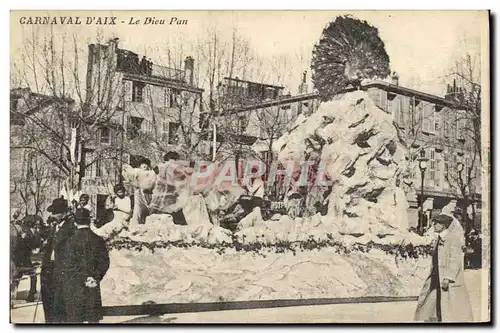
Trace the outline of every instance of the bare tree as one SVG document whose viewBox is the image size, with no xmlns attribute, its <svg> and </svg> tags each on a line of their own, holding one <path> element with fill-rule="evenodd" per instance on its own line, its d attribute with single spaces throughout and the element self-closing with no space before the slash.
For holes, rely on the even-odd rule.
<svg viewBox="0 0 500 333">
<path fill-rule="evenodd" d="M 468 126 L 464 126 L 464 135 L 474 143 L 474 148 L 478 155 L 479 161 L 481 161 L 481 86 L 480 63 L 480 59 L 478 55 L 474 55 L 470 53 L 467 53 L 455 63 L 454 67 L 445 78 L 456 80 L 458 90 L 453 92 L 456 96 L 456 101 L 465 112 L 461 112 L 461 118 L 456 120 L 466 122 Z"/>
<path fill-rule="evenodd" d="M 102 38 L 98 35 L 90 58 L 85 50 L 79 47 L 77 36 L 56 35 L 52 33 L 45 36 L 39 36 L 34 28 L 32 36 L 25 41 L 20 60 L 14 65 L 13 72 L 19 86 L 28 88 L 34 95 L 47 97 L 44 101 L 53 105 L 48 112 L 38 112 L 46 107 L 31 99 L 30 94 L 26 95 L 28 108 L 14 110 L 13 113 L 23 118 L 34 127 L 29 142 L 25 141 L 11 147 L 11 149 L 28 149 L 44 156 L 60 174 L 67 178 L 67 187 L 73 191 L 79 190 L 87 168 L 107 158 L 116 158 L 111 145 L 101 145 L 98 139 L 104 129 L 109 137 L 108 127 L 116 126 L 115 117 L 121 94 L 113 62 L 103 60 L 102 54 L 110 54 L 114 52 L 112 44 L 102 45 Z M 84 159 L 89 146 L 94 151 L 92 159 Z M 87 58 L 94 61 L 87 64 Z"/>
<path fill-rule="evenodd" d="M 472 207 L 472 224 L 477 215 L 476 208 L 473 203 L 477 201 L 480 191 L 480 184 L 482 164 L 481 115 L 481 71 L 480 54 L 470 51 L 466 44 L 466 51 L 454 63 L 448 74 L 443 77 L 448 82 L 453 82 L 447 89 L 447 95 L 457 104 L 457 109 L 446 117 L 448 127 L 454 130 L 456 135 L 450 136 L 444 144 L 449 147 L 449 164 L 447 172 L 447 182 L 457 195 L 462 210 L 462 220 L 468 230 L 473 227 L 467 221 L 467 208 Z"/>
</svg>

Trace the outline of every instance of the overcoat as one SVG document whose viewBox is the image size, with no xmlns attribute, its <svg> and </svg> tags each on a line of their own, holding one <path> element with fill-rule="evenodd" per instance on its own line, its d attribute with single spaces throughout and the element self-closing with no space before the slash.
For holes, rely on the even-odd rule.
<svg viewBox="0 0 500 333">
<path fill-rule="evenodd" d="M 66 247 L 68 255 L 67 278 L 68 279 L 64 289 L 64 296 L 67 309 L 69 323 L 96 322 L 103 318 L 101 293 L 100 288 L 100 283 L 109 268 L 109 254 L 104 240 L 93 232 L 88 228 L 83 228 L 77 230 L 71 238 L 67 240 Z M 86 280 L 90 277 L 96 280 L 97 286 L 93 288 L 86 286 Z"/>
<path fill-rule="evenodd" d="M 444 234 L 440 238 L 436 238 L 433 244 L 434 249 L 432 263 L 429 276 L 425 281 L 419 296 L 414 321 L 425 322 L 469 322 L 473 321 L 472 311 L 469 297 L 464 278 L 464 254 L 463 250 L 465 243 L 464 232 L 458 220 L 454 219 Z M 451 281 L 447 291 L 442 290 L 441 283 L 445 278 Z"/>
<path fill-rule="evenodd" d="M 43 252 L 41 278 L 41 293 L 43 306 L 45 317 L 47 323 L 65 323 L 67 319 L 66 314 L 66 308 L 63 297 L 63 286 L 66 281 L 67 254 L 65 250 L 65 245 L 67 241 L 73 234 L 76 228 L 73 223 L 73 217 L 68 214 L 59 225 L 59 230 L 56 231 L 56 226 L 52 226 L 49 231 L 47 238 L 42 247 L 41 251 Z M 52 258 L 52 252 L 54 252 L 54 258 Z"/>
</svg>

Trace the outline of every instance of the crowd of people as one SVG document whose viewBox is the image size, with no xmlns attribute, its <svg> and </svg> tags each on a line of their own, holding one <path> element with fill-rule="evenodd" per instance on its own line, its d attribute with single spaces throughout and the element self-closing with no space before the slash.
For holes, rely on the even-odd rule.
<svg viewBox="0 0 500 333">
<path fill-rule="evenodd" d="M 90 229 L 91 219 L 91 212 L 86 208 L 85 195 L 74 207 L 63 198 L 56 198 L 47 209 L 50 215 L 46 222 L 39 220 L 33 225 L 20 223 L 17 211 L 13 215 L 11 238 L 11 270 L 14 295 L 11 294 L 11 308 L 20 273 L 28 266 L 34 272 L 31 260 L 31 252 L 38 247 L 41 255 L 41 297 L 46 323 L 98 323 L 102 318 L 102 305 L 100 289 L 100 283 L 109 268 L 109 255 L 105 241 Z M 33 301 L 36 291 L 36 281 L 32 280 L 30 293 L 26 301 Z M 26 218 L 21 221 L 26 222 Z"/>
</svg>

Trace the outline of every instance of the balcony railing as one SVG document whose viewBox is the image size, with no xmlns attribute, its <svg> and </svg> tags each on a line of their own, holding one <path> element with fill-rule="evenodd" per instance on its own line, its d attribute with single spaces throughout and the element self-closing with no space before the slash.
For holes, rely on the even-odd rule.
<svg viewBox="0 0 500 333">
<path fill-rule="evenodd" d="M 152 67 L 151 76 L 166 78 L 174 80 L 183 80 L 184 78 L 184 71 L 182 70 L 171 68 L 164 66 L 153 64 L 152 63 Z"/>
<path fill-rule="evenodd" d="M 172 68 L 155 64 L 148 60 L 144 59 L 139 60 L 139 56 L 131 51 L 125 50 L 118 50 L 117 55 L 117 70 L 122 72 L 139 75 L 142 75 L 160 78 L 176 80 L 184 80 L 184 71 L 179 69 Z"/>
</svg>

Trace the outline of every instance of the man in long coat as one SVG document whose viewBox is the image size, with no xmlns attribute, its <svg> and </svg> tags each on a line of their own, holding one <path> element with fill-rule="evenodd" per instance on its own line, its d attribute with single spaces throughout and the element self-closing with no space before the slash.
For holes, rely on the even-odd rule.
<svg viewBox="0 0 500 333">
<path fill-rule="evenodd" d="M 456 219 L 444 214 L 440 214 L 433 218 L 434 226 L 434 230 L 438 235 L 433 244 L 434 250 L 433 249 L 431 271 L 421 290 L 415 315 L 415 320 L 422 322 L 469 322 L 473 321 L 472 311 L 469 297 L 464 280 L 464 255 L 463 248 L 465 244 L 464 233 L 460 223 Z"/>
<path fill-rule="evenodd" d="M 41 279 L 41 294 L 46 323 L 63 323 L 67 322 L 67 315 L 62 292 L 64 284 L 66 283 L 66 276 L 67 254 L 64 246 L 66 242 L 72 235 L 76 229 L 73 222 L 73 216 L 69 213 L 69 209 L 67 201 L 57 197 L 47 209 L 51 214 L 50 218 L 51 224 L 47 238 L 42 247 L 43 256 L 42 260 Z"/>
<path fill-rule="evenodd" d="M 12 257 L 15 265 L 18 270 L 14 280 L 17 285 L 25 273 L 30 276 L 30 289 L 26 301 L 29 302 L 34 302 L 36 292 L 37 278 L 35 268 L 32 261 L 32 254 L 33 250 L 41 246 L 41 238 L 39 233 L 34 228 L 38 217 L 34 215 L 27 215 L 20 223 L 16 224 L 19 231 L 18 238 L 16 242 L 16 245 L 13 250 L 14 252 Z"/>
<path fill-rule="evenodd" d="M 68 316 L 68 323 L 97 323 L 103 318 L 101 294 L 100 289 L 100 283 L 109 268 L 109 254 L 104 240 L 100 237 L 90 230 L 90 212 L 86 209 L 81 208 L 76 210 L 75 217 L 76 230 L 74 234 L 67 242 L 65 247 L 68 254 L 67 279 L 67 283 L 64 288 L 64 295 Z"/>
</svg>

